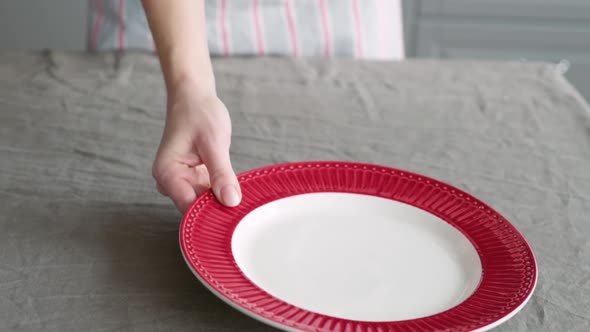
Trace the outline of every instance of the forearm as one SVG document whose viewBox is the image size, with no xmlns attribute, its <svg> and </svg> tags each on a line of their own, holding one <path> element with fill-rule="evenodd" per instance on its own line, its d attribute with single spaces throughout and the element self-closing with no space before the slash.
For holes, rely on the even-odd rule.
<svg viewBox="0 0 590 332">
<path fill-rule="evenodd" d="M 189 81 L 196 89 L 195 93 L 203 95 L 215 95 L 215 82 L 208 48 L 204 7 L 204 0 L 142 0 L 151 31 L 153 35 L 167 88 L 170 92 L 180 85 Z"/>
</svg>

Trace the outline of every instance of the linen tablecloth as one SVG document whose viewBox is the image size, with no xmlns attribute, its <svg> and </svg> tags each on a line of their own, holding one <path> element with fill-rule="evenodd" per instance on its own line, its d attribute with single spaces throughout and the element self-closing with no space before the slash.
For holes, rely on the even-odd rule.
<svg viewBox="0 0 590 332">
<path fill-rule="evenodd" d="M 539 264 L 539 285 L 527 306 L 497 331 L 590 331 L 590 107 L 554 68 L 545 64 L 457 61 L 356 62 L 349 60 L 258 58 L 214 59 L 219 94 L 231 112 L 233 123 L 232 159 L 237 172 L 280 162 L 310 160 L 343 160 L 369 162 L 405 169 L 434 177 L 466 190 L 494 207 L 519 229 L 532 246 Z M 169 201 L 156 193 L 150 170 L 164 122 L 165 93 L 156 57 L 148 55 L 90 55 L 52 52 L 30 53 L 0 53 L 0 331 L 269 331 L 274 330 L 233 310 L 201 286 L 185 265 L 177 245 L 180 216 Z"/>
</svg>

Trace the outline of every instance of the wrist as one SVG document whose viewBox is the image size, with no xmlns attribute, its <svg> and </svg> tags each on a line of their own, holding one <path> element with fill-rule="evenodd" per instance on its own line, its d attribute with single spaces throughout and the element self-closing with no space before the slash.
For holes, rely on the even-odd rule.
<svg viewBox="0 0 590 332">
<path fill-rule="evenodd" d="M 202 54 L 191 48 L 185 49 L 180 49 L 172 47 L 167 47 L 165 52 L 159 55 L 161 63 L 168 94 L 173 94 L 177 91 L 189 87 L 192 91 L 192 93 L 196 93 L 200 95 L 216 95 L 214 74 L 208 53 Z"/>
<path fill-rule="evenodd" d="M 175 81 L 175 83 L 169 87 L 167 94 L 167 116 L 175 117 L 179 114 L 197 113 L 209 110 L 209 107 L 204 107 L 209 104 L 218 99 L 214 84 L 206 84 L 196 76 L 187 75 Z"/>
<path fill-rule="evenodd" d="M 185 73 L 180 74 L 166 83 L 168 96 L 174 96 L 185 93 L 189 93 L 194 97 L 198 99 L 217 96 L 214 79 L 211 75 L 201 75 L 194 73 L 185 72 Z"/>
</svg>

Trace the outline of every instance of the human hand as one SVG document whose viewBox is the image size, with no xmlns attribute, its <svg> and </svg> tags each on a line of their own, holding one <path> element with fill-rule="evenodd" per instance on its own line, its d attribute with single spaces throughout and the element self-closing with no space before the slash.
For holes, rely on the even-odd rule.
<svg viewBox="0 0 590 332">
<path fill-rule="evenodd" d="M 152 169 L 153 176 L 157 183 L 158 191 L 171 199 L 179 210 L 184 213 L 197 196 L 211 188 L 219 201 L 226 206 L 233 207 L 238 205 L 241 199 L 241 192 L 237 178 L 231 166 L 229 150 L 231 137 L 231 122 L 229 114 L 225 106 L 217 96 L 213 94 L 203 96 L 196 93 L 196 89 L 190 85 L 185 85 L 168 93 L 168 101 L 166 123 L 161 142 Z"/>
</svg>

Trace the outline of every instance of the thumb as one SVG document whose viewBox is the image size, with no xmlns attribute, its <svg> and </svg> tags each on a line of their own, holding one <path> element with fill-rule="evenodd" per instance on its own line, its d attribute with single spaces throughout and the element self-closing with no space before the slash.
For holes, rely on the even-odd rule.
<svg viewBox="0 0 590 332">
<path fill-rule="evenodd" d="M 213 192 L 219 201 L 225 206 L 232 207 L 239 205 L 242 196 L 239 184 L 230 162 L 229 148 L 221 148 L 218 146 L 209 142 L 202 147 L 205 149 L 200 149 L 200 155 L 209 172 L 211 185 Z"/>
</svg>

